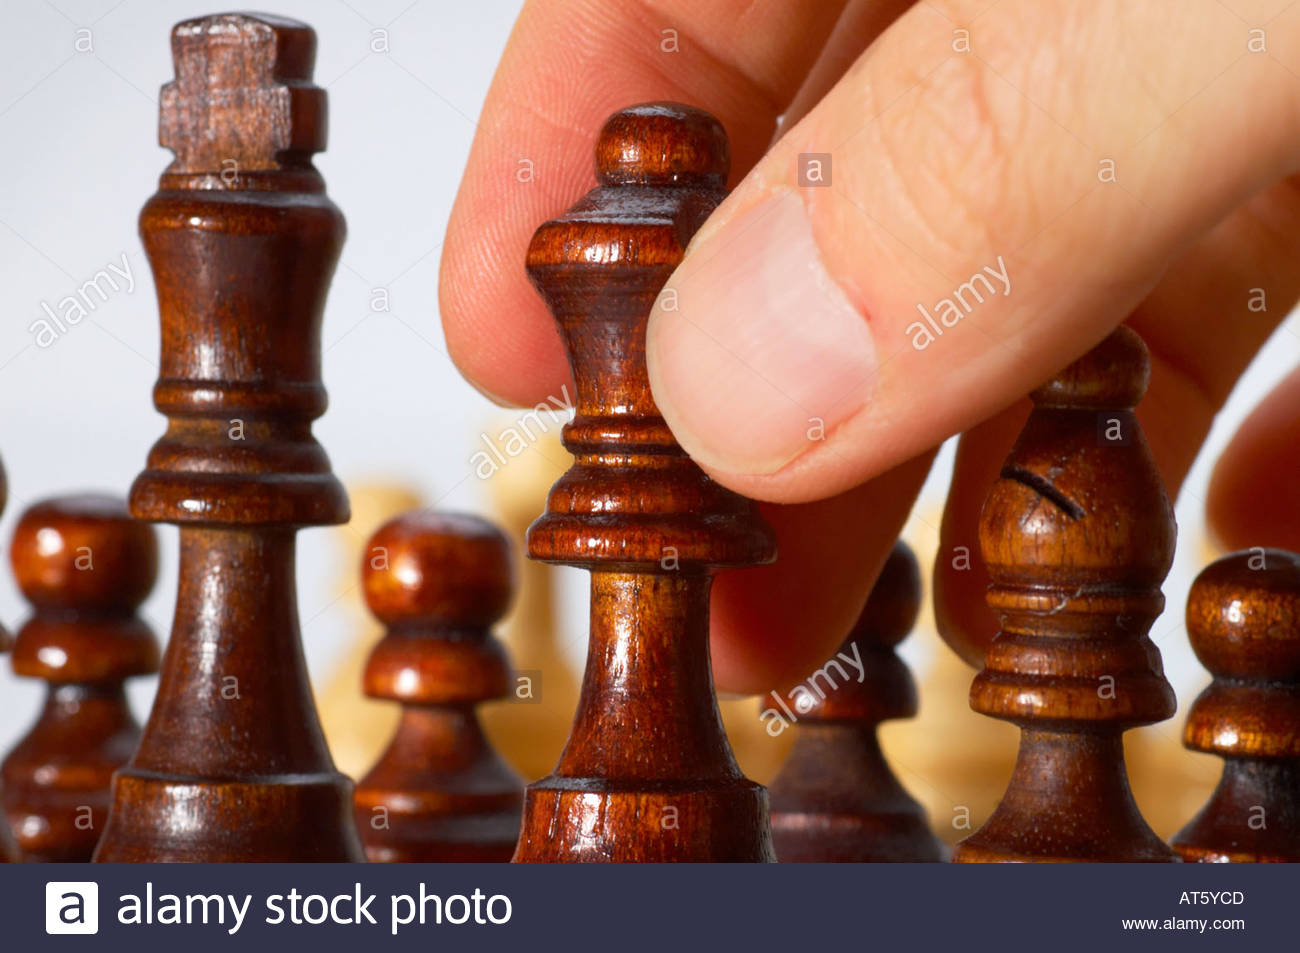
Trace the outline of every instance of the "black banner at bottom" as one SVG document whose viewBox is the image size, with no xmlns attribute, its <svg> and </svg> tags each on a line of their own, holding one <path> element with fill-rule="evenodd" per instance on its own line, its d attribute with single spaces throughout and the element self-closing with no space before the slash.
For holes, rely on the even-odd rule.
<svg viewBox="0 0 1300 953">
<path fill-rule="evenodd" d="M 1293 865 L 708 865 L 579 865 L 1 865 L 0 881 L 6 944 L 55 944 L 58 948 L 196 951 L 212 949 L 273 950 L 287 943 L 309 942 L 317 949 L 517 950 L 525 943 L 569 943 L 626 952 L 642 950 L 757 949 L 851 943 L 850 949 L 881 949 L 880 944 L 1021 944 L 1057 951 L 1102 949 L 1112 945 L 1137 949 L 1293 949 L 1300 873 Z"/>
</svg>

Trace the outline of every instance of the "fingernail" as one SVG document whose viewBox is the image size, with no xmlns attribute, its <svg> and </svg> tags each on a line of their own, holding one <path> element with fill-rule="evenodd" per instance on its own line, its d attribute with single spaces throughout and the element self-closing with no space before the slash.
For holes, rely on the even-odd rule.
<svg viewBox="0 0 1300 953">
<path fill-rule="evenodd" d="M 868 399 L 877 359 L 868 324 L 824 267 L 802 199 L 796 191 L 784 187 L 717 227 L 705 227 L 655 303 L 647 333 L 647 358 L 655 400 L 681 445 L 703 466 L 736 474 L 763 475 L 775 472 L 825 440 L 832 430 L 857 412 Z"/>
</svg>

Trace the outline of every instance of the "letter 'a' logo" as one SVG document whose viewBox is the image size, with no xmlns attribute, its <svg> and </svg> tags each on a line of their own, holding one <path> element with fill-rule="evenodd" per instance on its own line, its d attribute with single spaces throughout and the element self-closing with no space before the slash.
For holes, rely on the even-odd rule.
<svg viewBox="0 0 1300 953">
<path fill-rule="evenodd" d="M 98 930 L 98 884 L 94 882 L 47 882 L 46 887 L 46 934 L 96 934 Z"/>
</svg>

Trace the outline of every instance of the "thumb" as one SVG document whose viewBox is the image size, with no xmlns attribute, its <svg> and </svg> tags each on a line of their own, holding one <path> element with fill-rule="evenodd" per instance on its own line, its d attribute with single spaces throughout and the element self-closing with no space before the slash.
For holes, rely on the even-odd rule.
<svg viewBox="0 0 1300 953">
<path fill-rule="evenodd" d="M 881 37 L 810 113 L 777 143 L 701 230 L 655 306 L 648 331 L 647 356 L 655 399 L 682 445 L 720 481 L 747 495 L 782 502 L 805 502 L 843 492 L 990 416 L 1098 342 L 1136 306 L 1174 256 L 1251 195 L 1293 171 L 1298 163 L 1294 74 L 1300 71 L 1300 15 L 1277 18 L 1263 37 L 1214 0 L 1153 0 L 1149 3 L 1007 0 L 963 26 L 952 3 L 918 4 Z"/>
</svg>

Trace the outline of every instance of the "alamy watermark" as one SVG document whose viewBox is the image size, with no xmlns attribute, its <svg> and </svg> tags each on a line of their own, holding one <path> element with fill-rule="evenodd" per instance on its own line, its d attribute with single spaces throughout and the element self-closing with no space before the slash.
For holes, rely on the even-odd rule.
<svg viewBox="0 0 1300 953">
<path fill-rule="evenodd" d="M 930 309 L 919 303 L 915 306 L 924 320 L 914 321 L 906 327 L 905 332 L 912 340 L 912 347 L 919 351 L 924 350 L 947 330 L 955 327 L 960 320 L 973 311 L 975 305 L 984 303 L 985 296 L 993 297 L 997 292 L 993 280 L 1002 285 L 1001 294 L 1009 297 L 1011 286 L 1009 273 L 1003 258 L 1000 254 L 996 259 L 998 267 L 985 266 L 956 288 L 949 296 L 942 298 Z"/>
<path fill-rule="evenodd" d="M 544 401 L 522 415 L 513 425 L 506 427 L 492 438 L 485 431 L 479 435 L 487 450 L 476 450 L 469 461 L 477 477 L 485 480 L 491 477 L 509 461 L 523 453 L 544 434 L 549 432 L 547 417 L 552 427 L 562 425 L 572 418 L 574 410 L 572 399 L 567 390 L 567 385 L 562 385 L 560 397 L 550 396 Z"/>
<path fill-rule="evenodd" d="M 124 284 L 127 295 L 134 291 L 135 281 L 126 252 L 121 254 L 121 267 L 111 262 L 97 272 L 72 293 L 64 296 L 53 307 L 46 301 L 39 302 L 44 315 L 36 319 L 27 329 L 34 335 L 36 345 L 41 349 L 47 348 L 96 310 L 98 306 L 107 302 L 111 293 L 122 292 Z"/>
<path fill-rule="evenodd" d="M 851 655 L 843 649 L 800 684 L 789 690 L 784 698 L 776 691 L 769 692 L 775 706 L 764 708 L 759 714 L 770 737 L 778 737 L 788 726 L 797 722 L 800 715 L 806 714 L 830 693 L 848 681 L 850 677 L 846 664 L 856 672 L 856 681 L 861 684 L 865 679 L 865 665 L 861 658 L 859 646 L 855 641 L 850 645 Z"/>
</svg>

